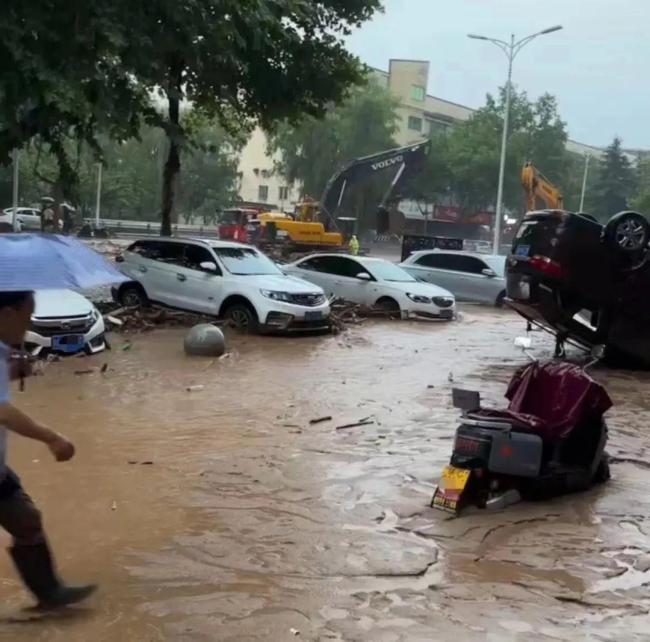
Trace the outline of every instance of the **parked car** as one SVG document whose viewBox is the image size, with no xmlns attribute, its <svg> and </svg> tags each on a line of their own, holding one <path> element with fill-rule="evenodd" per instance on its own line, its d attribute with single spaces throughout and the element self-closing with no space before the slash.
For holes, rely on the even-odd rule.
<svg viewBox="0 0 650 642">
<path fill-rule="evenodd" d="M 47 352 L 66 354 L 74 354 L 84 351 L 88 354 L 94 354 L 102 351 L 106 348 L 104 319 L 93 304 L 84 296 L 71 290 L 40 290 L 35 293 L 35 310 L 31 320 L 31 324 L 24 339 L 26 349 L 34 356 Z"/>
<path fill-rule="evenodd" d="M 634 212 L 620 212 L 603 225 L 587 215 L 555 210 L 529 212 L 519 225 L 507 266 L 507 288 L 509 304 L 525 318 L 552 331 L 558 338 L 557 352 L 561 355 L 563 341 L 572 340 L 586 347 L 605 343 L 610 356 L 618 354 L 650 366 L 650 250 L 650 224 L 642 214 Z"/>
<path fill-rule="evenodd" d="M 432 284 L 420 282 L 400 267 L 383 259 L 339 254 L 315 254 L 283 267 L 285 272 L 305 279 L 322 287 L 326 293 L 345 300 L 398 312 L 404 317 L 411 313 L 434 318 L 452 319 L 455 313 L 455 300 L 452 294 L 442 288 Z"/>
<path fill-rule="evenodd" d="M 17 215 L 18 231 L 41 231 L 41 211 L 35 208 L 19 207 L 17 210 Z M 13 224 L 13 206 L 0 211 L 0 225 L 6 229 L 10 229 Z"/>
<path fill-rule="evenodd" d="M 330 313 L 329 304 L 322 289 L 298 278 L 287 276 L 269 258 L 254 247 L 234 242 L 183 238 L 173 239 L 141 239 L 132 244 L 117 260 L 123 273 L 133 280 L 113 290 L 114 299 L 125 305 L 145 305 L 150 301 L 177 308 L 229 319 L 239 329 L 250 332 L 271 330 L 282 331 L 316 330 L 327 327 Z"/>
<path fill-rule="evenodd" d="M 452 251 L 422 250 L 413 253 L 400 265 L 413 276 L 442 287 L 452 292 L 458 300 L 471 301 L 499 306 L 503 304 L 506 295 L 505 268 L 505 256 Z"/>
</svg>

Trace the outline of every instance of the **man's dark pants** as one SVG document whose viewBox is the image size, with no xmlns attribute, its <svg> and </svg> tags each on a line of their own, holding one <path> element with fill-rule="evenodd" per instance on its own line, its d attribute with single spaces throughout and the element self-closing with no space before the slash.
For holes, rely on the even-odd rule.
<svg viewBox="0 0 650 642">
<path fill-rule="evenodd" d="M 23 490 L 19 477 L 11 470 L 6 468 L 6 473 L 0 484 L 0 526 L 12 536 L 14 541 L 14 547 L 31 546 L 43 543 L 45 540 L 40 513 L 27 493 Z"/>
</svg>

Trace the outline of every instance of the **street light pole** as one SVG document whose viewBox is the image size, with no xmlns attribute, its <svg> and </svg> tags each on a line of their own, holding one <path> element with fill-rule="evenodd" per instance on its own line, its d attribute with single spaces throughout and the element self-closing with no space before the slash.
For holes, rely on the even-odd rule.
<svg viewBox="0 0 650 642">
<path fill-rule="evenodd" d="M 512 87 L 512 69 L 514 60 L 523 47 L 538 36 L 548 34 L 560 30 L 562 26 L 557 25 L 515 41 L 515 35 L 512 34 L 509 42 L 474 34 L 468 34 L 468 38 L 488 41 L 500 48 L 505 54 L 508 60 L 508 73 L 506 87 L 506 99 L 501 148 L 495 217 L 493 249 L 493 254 L 499 254 L 500 247 L 503 203 L 503 198 L 508 135 Z"/>
<path fill-rule="evenodd" d="M 511 86 L 514 44 L 514 35 L 512 33 L 508 58 L 508 73 L 506 87 L 506 99 L 501 148 L 497 195 L 494 230 L 493 254 L 500 254 L 500 249 L 501 229 L 503 214 L 502 214 L 505 173 L 505 166 L 507 151 L 507 146 L 511 99 Z"/>
<path fill-rule="evenodd" d="M 14 232 L 18 232 L 18 212 L 19 190 L 19 150 L 14 148 L 12 157 L 13 171 L 12 200 L 12 228 Z"/>
<path fill-rule="evenodd" d="M 579 210 L 580 212 L 584 212 L 584 202 L 585 198 L 588 173 L 589 164 L 591 156 L 585 152 L 585 162 L 583 178 L 581 194 Z"/>
</svg>

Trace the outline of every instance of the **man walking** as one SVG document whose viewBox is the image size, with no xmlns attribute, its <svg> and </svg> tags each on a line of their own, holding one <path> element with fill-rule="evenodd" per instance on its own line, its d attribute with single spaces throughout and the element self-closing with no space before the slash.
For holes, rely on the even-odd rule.
<svg viewBox="0 0 650 642">
<path fill-rule="evenodd" d="M 53 560 L 42 525 L 40 514 L 23 488 L 18 477 L 5 463 L 7 430 L 41 442 L 47 446 L 57 461 L 68 461 L 74 456 L 75 450 L 73 444 L 61 435 L 31 419 L 10 403 L 9 381 L 12 377 L 10 360 L 11 346 L 20 344 L 27 329 L 34 309 L 34 301 L 32 292 L 0 292 L 0 526 L 13 536 L 13 545 L 9 551 L 18 572 L 26 586 L 38 600 L 38 607 L 46 609 L 56 608 L 79 602 L 95 591 L 95 586 L 67 586 L 57 576 Z"/>
</svg>

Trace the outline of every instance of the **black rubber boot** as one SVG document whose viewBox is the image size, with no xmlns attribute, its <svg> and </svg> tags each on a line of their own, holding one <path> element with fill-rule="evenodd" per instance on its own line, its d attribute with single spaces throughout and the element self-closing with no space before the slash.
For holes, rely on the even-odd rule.
<svg viewBox="0 0 650 642">
<path fill-rule="evenodd" d="M 96 589 L 95 585 L 69 586 L 64 585 L 56 574 L 52 557 L 47 542 L 35 545 L 25 546 L 14 546 L 8 550 L 21 577 L 26 586 L 34 595 L 38 601 L 38 609 L 54 609 L 77 603 L 90 596 Z"/>
</svg>

